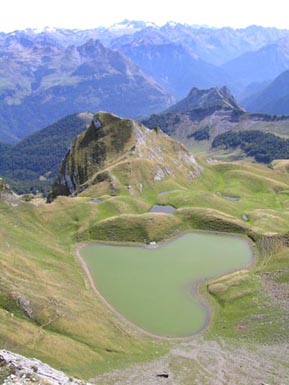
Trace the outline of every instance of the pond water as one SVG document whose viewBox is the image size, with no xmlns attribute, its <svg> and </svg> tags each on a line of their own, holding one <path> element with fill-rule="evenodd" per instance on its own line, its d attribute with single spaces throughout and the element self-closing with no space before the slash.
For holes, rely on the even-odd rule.
<svg viewBox="0 0 289 385">
<path fill-rule="evenodd" d="M 81 254 L 88 267 L 96 287 L 101 294 L 115 309 L 129 320 L 149 332 L 158 335 L 172 337 L 181 337 L 193 335 L 207 325 L 209 317 L 209 309 L 200 298 L 197 288 L 200 281 L 210 277 L 216 277 L 230 271 L 248 266 L 252 258 L 252 251 L 247 241 L 239 237 L 200 232 L 187 234 L 178 239 L 164 244 L 156 248 L 151 248 L 132 246 L 114 246 L 99 244 L 91 244 L 81 249 Z"/>
<path fill-rule="evenodd" d="M 101 202 L 101 199 L 97 198 L 94 198 L 89 201 L 92 203 L 93 203 L 97 204 Z"/>
<path fill-rule="evenodd" d="M 154 205 L 150 210 L 150 212 L 161 213 L 166 213 L 168 214 L 172 213 L 176 211 L 176 208 L 172 206 L 168 205 Z"/>
<path fill-rule="evenodd" d="M 233 196 L 223 195 L 224 198 L 228 200 L 235 201 L 239 201 L 240 199 L 241 198 L 237 196 Z"/>
</svg>

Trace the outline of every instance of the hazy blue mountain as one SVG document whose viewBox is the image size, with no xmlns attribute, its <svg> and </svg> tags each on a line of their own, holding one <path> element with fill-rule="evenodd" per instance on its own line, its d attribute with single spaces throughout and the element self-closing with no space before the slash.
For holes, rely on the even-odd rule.
<svg viewBox="0 0 289 385">
<path fill-rule="evenodd" d="M 263 46 L 289 36 L 289 30 L 280 30 L 276 28 L 268 28 L 254 25 L 246 28 L 236 29 L 227 27 L 221 28 L 198 27 L 176 23 L 168 23 L 159 29 L 169 39 L 173 42 L 177 42 L 194 50 L 195 54 L 203 60 L 216 65 L 221 65 L 241 55 L 246 52 L 259 49 Z"/>
<path fill-rule="evenodd" d="M 179 99 L 184 97 L 188 93 L 192 86 L 204 88 L 219 86 L 227 82 L 227 77 L 225 71 L 213 65 L 206 62 L 198 57 L 193 50 L 179 43 L 170 41 L 163 33 L 153 28 L 148 28 L 136 33 L 132 36 L 121 38 L 114 42 L 114 46 L 121 51 L 141 68 L 146 73 L 151 76 L 160 84 Z"/>
<path fill-rule="evenodd" d="M 209 88 L 227 84 L 238 97 L 246 98 L 254 93 L 259 92 L 265 82 L 270 81 L 288 68 L 289 56 L 289 31 L 253 26 L 242 29 L 199 27 L 170 22 L 161 27 L 148 22 L 125 20 L 108 28 L 104 27 L 85 30 L 75 30 L 46 28 L 41 31 L 30 29 L 0 35 L 0 140 L 15 142 L 34 130 L 43 127 L 64 116 L 83 110 L 108 110 L 122 116 L 138 118 L 163 110 L 173 102 L 172 94 L 179 99 L 183 98 L 192 87 Z M 103 43 L 110 47 L 104 49 Z M 115 52 L 114 48 L 123 52 Z"/>
<path fill-rule="evenodd" d="M 275 28 L 269 28 L 258 26 L 250 26 L 246 28 L 239 29 L 235 29 L 227 27 L 223 28 L 215 28 L 195 26 L 173 22 L 169 22 L 161 27 L 148 24 L 144 27 L 132 33 L 133 29 L 131 28 L 129 33 L 120 34 L 119 36 L 111 40 L 110 46 L 121 47 L 131 43 L 136 39 L 146 35 L 149 30 L 159 36 L 162 36 L 165 41 L 181 45 L 188 49 L 193 51 L 194 55 L 207 62 L 216 65 L 221 65 L 247 52 L 259 49 L 268 44 L 289 36 L 289 31 Z M 107 28 L 107 33 L 112 30 Z"/>
<path fill-rule="evenodd" d="M 247 100 L 253 97 L 257 94 L 264 90 L 271 82 L 272 81 L 263 81 L 261 82 L 253 82 L 248 85 L 238 94 L 238 98 L 241 102 L 242 105 L 246 106 L 247 104 Z"/>
<path fill-rule="evenodd" d="M 233 78 L 238 79 L 239 83 L 247 85 L 253 82 L 260 82 L 272 80 L 282 72 L 289 68 L 289 38 L 283 39 L 271 44 L 266 45 L 258 50 L 248 52 L 233 60 L 223 65 L 222 68 L 230 74 Z"/>
<path fill-rule="evenodd" d="M 289 69 L 280 75 L 271 83 L 264 89 L 258 93 L 257 93 L 246 100 L 245 101 L 246 108 L 250 111 L 267 113 L 274 114 L 289 114 Z"/>
<path fill-rule="evenodd" d="M 0 76 L 2 80 L 0 87 L 0 141 L 15 141 L 24 137 L 34 131 L 70 114 L 82 111 L 109 110 L 122 116 L 131 117 L 138 117 L 162 110 L 170 105 L 174 98 L 151 78 L 146 75 L 133 63 L 120 52 L 104 47 L 99 41 L 91 40 L 80 46 L 71 46 L 64 48 L 52 42 L 46 42 L 31 45 L 13 37 L 5 48 L 0 49 Z"/>
<path fill-rule="evenodd" d="M 135 34 L 146 33 L 149 29 L 161 35 L 168 41 L 172 43 L 180 44 L 187 48 L 192 49 L 199 58 L 209 63 L 217 65 L 221 65 L 249 51 L 254 51 L 260 48 L 283 38 L 289 37 L 289 31 L 280 29 L 257 26 L 250 26 L 246 28 L 239 29 L 227 28 L 214 28 L 170 22 L 161 27 L 149 22 L 130 20 L 124 20 L 109 27 L 98 27 L 94 29 L 81 30 L 75 29 L 45 28 L 41 31 L 33 29 L 27 29 L 23 31 L 16 31 L 12 33 L 0 35 L 0 44 L 8 38 L 12 36 L 16 36 L 20 39 L 27 39 L 34 42 L 38 42 L 47 40 L 54 41 L 64 47 L 71 45 L 81 45 L 90 39 L 97 39 L 107 46 L 113 47 L 119 44 L 123 45 L 128 43 L 136 38 Z"/>
<path fill-rule="evenodd" d="M 168 113 L 184 113 L 196 110 L 202 111 L 207 110 L 214 111 L 222 109 L 225 110 L 227 109 L 232 110 L 242 110 L 242 108 L 226 86 L 220 88 L 214 87 L 216 88 L 204 89 L 192 88 L 188 95 L 183 99 L 174 105 L 168 108 L 165 112 Z"/>
</svg>

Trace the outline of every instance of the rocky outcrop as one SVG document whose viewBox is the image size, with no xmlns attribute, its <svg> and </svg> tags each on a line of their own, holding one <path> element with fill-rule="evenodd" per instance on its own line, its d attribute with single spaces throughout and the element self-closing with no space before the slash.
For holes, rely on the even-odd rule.
<svg viewBox="0 0 289 385">
<path fill-rule="evenodd" d="M 82 381 L 68 377 L 65 373 L 54 369 L 40 361 L 34 358 L 30 359 L 20 355 L 4 350 L 0 350 L 0 383 L 7 385 L 27 385 L 31 384 L 48 385 L 88 385 L 87 382 Z"/>
<path fill-rule="evenodd" d="M 4 201 L 7 204 L 11 206 L 17 206 L 21 201 L 19 197 L 13 192 L 8 184 L 0 177 L 0 200 Z"/>
</svg>

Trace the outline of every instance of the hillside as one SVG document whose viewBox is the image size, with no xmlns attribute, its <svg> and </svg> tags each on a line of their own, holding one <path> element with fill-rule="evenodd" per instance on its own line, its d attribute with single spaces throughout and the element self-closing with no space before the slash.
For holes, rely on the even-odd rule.
<svg viewBox="0 0 289 385">
<path fill-rule="evenodd" d="M 93 115 L 90 113 L 81 113 L 69 116 L 56 122 L 52 125 L 34 133 L 15 145 L 0 144 L 0 176 L 4 177 L 10 184 L 15 191 L 20 194 L 39 191 L 46 194 L 50 188 L 57 175 L 59 166 L 76 135 L 85 130 L 92 120 Z"/>
<path fill-rule="evenodd" d="M 273 134 L 255 130 L 249 130 L 245 131 L 230 131 L 219 135 L 212 141 L 212 148 L 222 148 L 226 150 L 234 150 L 239 148 L 248 156 L 254 158 L 257 162 L 266 163 L 270 163 L 276 159 L 289 159 L 289 139 L 285 139 Z"/>
<path fill-rule="evenodd" d="M 289 114 L 289 71 L 283 72 L 266 87 L 259 92 L 251 96 L 251 97 L 244 101 L 246 108 L 250 111 L 261 112 L 271 114 Z"/>
<path fill-rule="evenodd" d="M 207 143 L 207 149 L 215 137 L 225 132 L 233 130 L 235 131 L 256 130 L 272 133 L 286 137 L 289 137 L 289 117 L 247 112 L 241 107 L 227 88 L 224 87 L 220 89 L 216 88 L 205 90 L 198 90 L 193 88 L 187 97 L 159 115 L 153 114 L 150 118 L 143 121 L 144 124 L 150 128 L 160 127 L 164 132 L 181 141 L 186 145 L 193 146 L 203 141 Z"/>
<path fill-rule="evenodd" d="M 95 115 L 89 128 L 75 139 L 61 166 L 57 180 L 53 188 L 52 196 L 74 194 L 84 191 L 88 188 L 98 195 L 99 193 L 116 195 L 122 192 L 137 196 L 149 189 L 157 189 L 164 185 L 185 186 L 189 185 L 195 177 L 199 176 L 200 170 L 193 157 L 184 146 L 157 130 L 150 130 L 141 124 L 132 120 L 123 119 L 111 114 L 102 112 Z"/>
<path fill-rule="evenodd" d="M 52 42 L 48 41 L 32 44 L 25 44 L 22 40 L 16 44 L 13 40 L 6 47 L 0 47 L 0 55 L 8 58 L 0 62 L 0 74 L 3 80 L 0 86 L 0 124 L 1 128 L 0 141 L 13 142 L 23 138 L 34 131 L 44 127 L 65 116 L 83 111 L 92 111 L 105 109 L 124 116 L 131 117 L 144 116 L 153 112 L 162 110 L 171 104 L 173 100 L 169 94 L 151 78 L 146 75 L 131 61 L 118 51 L 105 48 L 98 40 L 91 40 L 80 46 L 71 46 L 64 48 Z"/>
</svg>

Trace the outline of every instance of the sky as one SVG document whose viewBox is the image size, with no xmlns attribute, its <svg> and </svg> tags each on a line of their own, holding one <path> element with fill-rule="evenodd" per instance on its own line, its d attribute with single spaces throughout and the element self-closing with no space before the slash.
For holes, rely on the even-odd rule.
<svg viewBox="0 0 289 385">
<path fill-rule="evenodd" d="M 161 26 L 169 21 L 173 21 L 197 25 L 205 25 L 218 27 L 229 26 L 237 28 L 253 25 L 272 26 L 289 29 L 288 0 L 245 0 L 239 1 L 227 0 L 100 0 L 5 0 L 1 6 L 0 19 L 0 31 L 9 32 L 19 29 L 32 28 L 54 27 L 83 29 L 101 26 L 110 26 L 125 19 L 151 21 Z"/>
</svg>

